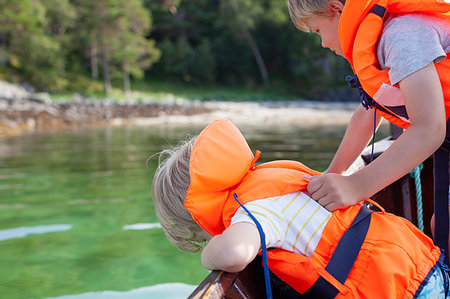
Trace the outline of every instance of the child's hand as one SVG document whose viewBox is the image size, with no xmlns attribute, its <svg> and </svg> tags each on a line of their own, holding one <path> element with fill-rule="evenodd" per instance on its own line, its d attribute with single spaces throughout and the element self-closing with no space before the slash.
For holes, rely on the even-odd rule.
<svg viewBox="0 0 450 299">
<path fill-rule="evenodd" d="M 316 201 L 329 211 L 332 211 L 338 209 L 342 209 L 355 204 L 361 201 L 358 190 L 359 190 L 358 186 L 354 186 L 354 184 L 350 177 L 332 173 L 326 173 L 320 176 L 305 176 L 304 178 L 311 180 L 307 187 L 307 189 L 311 196 Z"/>
</svg>

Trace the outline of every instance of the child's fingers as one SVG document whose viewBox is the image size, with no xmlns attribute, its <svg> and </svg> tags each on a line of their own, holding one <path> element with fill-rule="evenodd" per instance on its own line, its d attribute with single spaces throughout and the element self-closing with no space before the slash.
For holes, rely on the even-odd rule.
<svg viewBox="0 0 450 299">
<path fill-rule="evenodd" d="M 311 176 L 311 178 L 309 183 L 307 186 L 307 190 L 310 195 L 312 195 L 320 189 L 323 183 L 322 180 L 320 176 Z M 314 196 L 313 198 L 315 199 Z"/>
<path fill-rule="evenodd" d="M 338 204 L 335 202 L 332 202 L 328 203 L 328 204 L 323 207 L 330 212 L 331 212 L 339 208 Z"/>
<path fill-rule="evenodd" d="M 331 200 L 329 194 L 328 194 L 326 189 L 325 189 L 322 184 L 315 192 L 311 193 L 310 194 L 312 199 L 313 199 L 323 206 L 327 205 Z"/>
<path fill-rule="evenodd" d="M 322 196 L 315 200 L 319 203 L 319 204 L 325 208 L 326 210 L 331 211 L 336 210 L 334 209 L 338 208 L 339 204 L 340 203 L 336 202 L 334 198 L 328 194 L 323 194 Z"/>
</svg>

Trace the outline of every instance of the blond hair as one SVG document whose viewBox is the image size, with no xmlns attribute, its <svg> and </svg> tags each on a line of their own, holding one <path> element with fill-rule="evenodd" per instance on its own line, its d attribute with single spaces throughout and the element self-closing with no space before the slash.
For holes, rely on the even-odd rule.
<svg viewBox="0 0 450 299">
<path fill-rule="evenodd" d="M 159 155 L 159 165 L 154 176 L 152 186 L 152 192 L 155 209 L 158 219 L 167 238 L 170 242 L 180 249 L 187 252 L 199 252 L 203 247 L 197 234 L 203 231 L 197 223 L 193 219 L 189 211 L 184 207 L 184 203 L 189 185 L 190 185 L 189 164 L 191 152 L 195 141 L 195 136 L 189 140 L 182 143 L 176 147 L 162 151 Z"/>
<path fill-rule="evenodd" d="M 331 12 L 328 6 L 329 0 L 288 0 L 288 6 L 290 17 L 292 21 L 297 28 L 302 31 L 309 31 L 309 29 L 306 25 L 304 21 L 306 18 L 314 16 L 330 16 Z M 345 0 L 337 0 L 344 4 L 345 4 Z"/>
</svg>

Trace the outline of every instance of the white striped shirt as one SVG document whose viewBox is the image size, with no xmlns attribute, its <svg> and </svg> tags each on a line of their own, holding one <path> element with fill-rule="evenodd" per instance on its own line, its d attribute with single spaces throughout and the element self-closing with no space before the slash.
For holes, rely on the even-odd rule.
<svg viewBox="0 0 450 299">
<path fill-rule="evenodd" d="M 284 195 L 256 200 L 244 205 L 260 223 L 265 234 L 267 248 L 279 248 L 308 256 L 311 256 L 320 240 L 324 228 L 331 217 L 332 213 L 328 211 L 306 194 L 300 191 Z M 254 223 L 248 214 L 240 207 L 231 220 L 231 224 L 242 222 L 247 222 Z"/>
</svg>

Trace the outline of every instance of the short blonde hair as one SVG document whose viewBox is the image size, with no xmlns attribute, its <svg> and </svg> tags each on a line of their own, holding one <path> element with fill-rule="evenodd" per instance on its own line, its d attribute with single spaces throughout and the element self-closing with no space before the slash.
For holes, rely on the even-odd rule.
<svg viewBox="0 0 450 299">
<path fill-rule="evenodd" d="M 198 234 L 204 230 L 194 221 L 189 211 L 184 207 L 184 203 L 189 185 L 190 185 L 189 164 L 191 152 L 195 141 L 195 136 L 189 140 L 182 143 L 176 147 L 162 151 L 159 155 L 159 165 L 153 178 L 152 189 L 153 201 L 158 219 L 167 238 L 170 242 L 183 251 L 195 253 L 201 250 L 204 246 L 199 242 Z"/>
<path fill-rule="evenodd" d="M 288 6 L 290 17 L 292 21 L 297 28 L 302 31 L 309 31 L 309 29 L 306 25 L 304 21 L 306 18 L 314 16 L 329 16 L 331 13 L 328 7 L 329 0 L 288 0 Z M 345 0 L 338 0 L 344 4 L 345 4 Z"/>
</svg>

